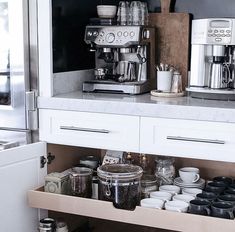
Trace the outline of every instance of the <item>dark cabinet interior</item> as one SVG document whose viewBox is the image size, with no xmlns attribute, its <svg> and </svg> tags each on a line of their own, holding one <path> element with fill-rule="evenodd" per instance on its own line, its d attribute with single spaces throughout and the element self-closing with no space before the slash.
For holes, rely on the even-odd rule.
<svg viewBox="0 0 235 232">
<path fill-rule="evenodd" d="M 113 4 L 118 5 L 119 1 L 115 0 L 65 0 L 52 0 L 52 6 L 53 18 L 52 22 L 53 26 L 53 73 L 94 68 L 94 53 L 89 52 L 89 48 L 84 41 L 84 34 L 85 26 L 89 23 L 89 19 L 92 18 L 97 17 L 96 9 L 96 5 L 101 4 Z M 187 12 L 192 14 L 193 18 L 223 17 L 234 17 L 235 5 L 235 0 L 199 0 L 195 1 L 191 0 L 172 0 L 176 12 Z M 146 0 L 149 7 L 149 12 L 160 12 L 160 0 Z"/>
</svg>

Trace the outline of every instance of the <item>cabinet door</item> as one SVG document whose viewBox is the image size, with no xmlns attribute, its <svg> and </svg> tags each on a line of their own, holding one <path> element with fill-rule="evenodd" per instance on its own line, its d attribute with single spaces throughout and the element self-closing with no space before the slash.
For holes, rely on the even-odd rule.
<svg viewBox="0 0 235 232">
<path fill-rule="evenodd" d="M 0 231 L 9 232 L 17 231 L 18 232 L 35 232 L 37 231 L 39 215 L 37 209 L 29 208 L 27 200 L 27 192 L 29 189 L 36 188 L 43 185 L 43 181 L 47 170 L 45 165 L 45 167 L 40 169 L 40 156 L 46 155 L 46 144 L 41 142 L 39 143 L 31 144 L 6 150 L 0 152 L 0 181 L 1 185 L 0 198 L 0 207 L 1 205 L 0 214 Z"/>
</svg>

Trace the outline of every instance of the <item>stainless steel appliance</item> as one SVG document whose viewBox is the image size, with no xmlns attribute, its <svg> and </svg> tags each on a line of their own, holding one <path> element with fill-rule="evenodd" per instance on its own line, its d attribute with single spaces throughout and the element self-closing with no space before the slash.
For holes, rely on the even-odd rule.
<svg viewBox="0 0 235 232">
<path fill-rule="evenodd" d="M 235 79 L 234 81 L 235 73 L 235 18 L 212 18 L 208 19 L 203 19 L 193 20 L 192 25 L 191 57 L 191 71 L 188 91 L 192 97 L 223 100 L 235 100 Z"/>
<path fill-rule="evenodd" d="M 30 90 L 34 87 L 29 80 L 29 76 L 31 76 L 31 80 L 34 80 L 36 72 L 31 69 L 37 61 L 35 50 L 37 50 L 36 43 L 37 34 L 36 31 L 36 13 L 35 15 L 36 5 L 35 1 L 21 0 L 4 0 L 0 2 L 0 150 L 3 149 L 25 143 L 30 142 L 32 129 L 37 129 L 37 120 L 34 120 L 36 115 L 36 104 L 34 101 L 36 92 Z M 35 23 L 35 25 L 30 25 L 31 23 Z M 34 59 L 29 59 L 34 56 L 35 55 Z M 31 8 L 30 14 L 29 12 L 29 8 Z"/>
<path fill-rule="evenodd" d="M 90 45 L 90 50 L 95 52 L 95 63 L 96 67 L 94 73 L 95 80 L 87 81 L 83 82 L 83 91 L 88 92 L 110 92 L 115 93 L 138 94 L 144 93 L 149 91 L 155 87 L 155 73 L 154 69 L 155 61 L 155 33 L 154 29 L 141 26 L 99 26 L 91 25 L 86 27 L 85 36 L 85 42 Z"/>
</svg>

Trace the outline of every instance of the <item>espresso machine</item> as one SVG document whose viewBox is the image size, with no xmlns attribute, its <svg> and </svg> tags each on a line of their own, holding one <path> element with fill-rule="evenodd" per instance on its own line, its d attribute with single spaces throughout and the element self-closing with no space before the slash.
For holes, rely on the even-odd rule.
<svg viewBox="0 0 235 232">
<path fill-rule="evenodd" d="M 185 89 L 188 91 L 190 96 L 200 98 L 222 100 L 235 100 L 235 18 L 210 18 L 208 19 L 198 19 L 192 21 L 192 31 L 191 54 L 191 71 L 189 77 L 189 87 Z"/>
<path fill-rule="evenodd" d="M 96 25 L 90 25 L 86 27 L 85 34 L 85 42 L 90 45 L 90 51 L 95 53 L 95 59 L 94 80 L 85 81 L 83 84 L 83 92 L 97 92 L 120 93 L 131 94 L 131 95 L 144 93 L 148 92 L 156 86 L 155 81 L 155 72 L 154 68 L 155 62 L 155 32 L 153 28 L 149 28 L 142 26 L 124 26 L 112 25 L 108 26 Z"/>
</svg>

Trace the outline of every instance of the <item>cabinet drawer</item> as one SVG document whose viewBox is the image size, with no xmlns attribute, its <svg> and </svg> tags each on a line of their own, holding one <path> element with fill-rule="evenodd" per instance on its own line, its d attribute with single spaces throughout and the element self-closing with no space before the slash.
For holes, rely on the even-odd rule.
<svg viewBox="0 0 235 232">
<path fill-rule="evenodd" d="M 213 160 L 235 162 L 235 124 L 231 123 L 227 123 L 207 122 L 186 120 L 166 119 L 160 119 L 143 117 L 141 120 L 140 132 L 141 130 L 140 141 L 140 151 L 145 153 L 183 157 L 204 159 Z"/>
<path fill-rule="evenodd" d="M 128 116 L 94 113 L 68 111 L 50 110 L 40 110 L 39 114 L 40 126 L 39 134 L 40 136 L 40 140 L 46 141 L 52 143 L 62 144 L 78 146 L 108 149 L 128 151 L 139 151 L 139 117 L 133 116 Z"/>
<path fill-rule="evenodd" d="M 233 232 L 235 227 L 235 221 L 231 220 L 212 217 L 196 215 L 187 213 L 181 213 L 155 209 L 141 207 L 137 206 L 135 210 L 131 211 L 127 210 L 116 209 L 111 202 L 97 200 L 70 196 L 50 193 L 45 192 L 41 189 L 38 190 L 34 190 L 28 191 L 28 202 L 30 207 L 45 209 L 49 210 L 90 217 L 133 224 L 166 229 L 176 231 L 205 232 L 219 232 L 224 231 L 229 232 Z"/>
</svg>

